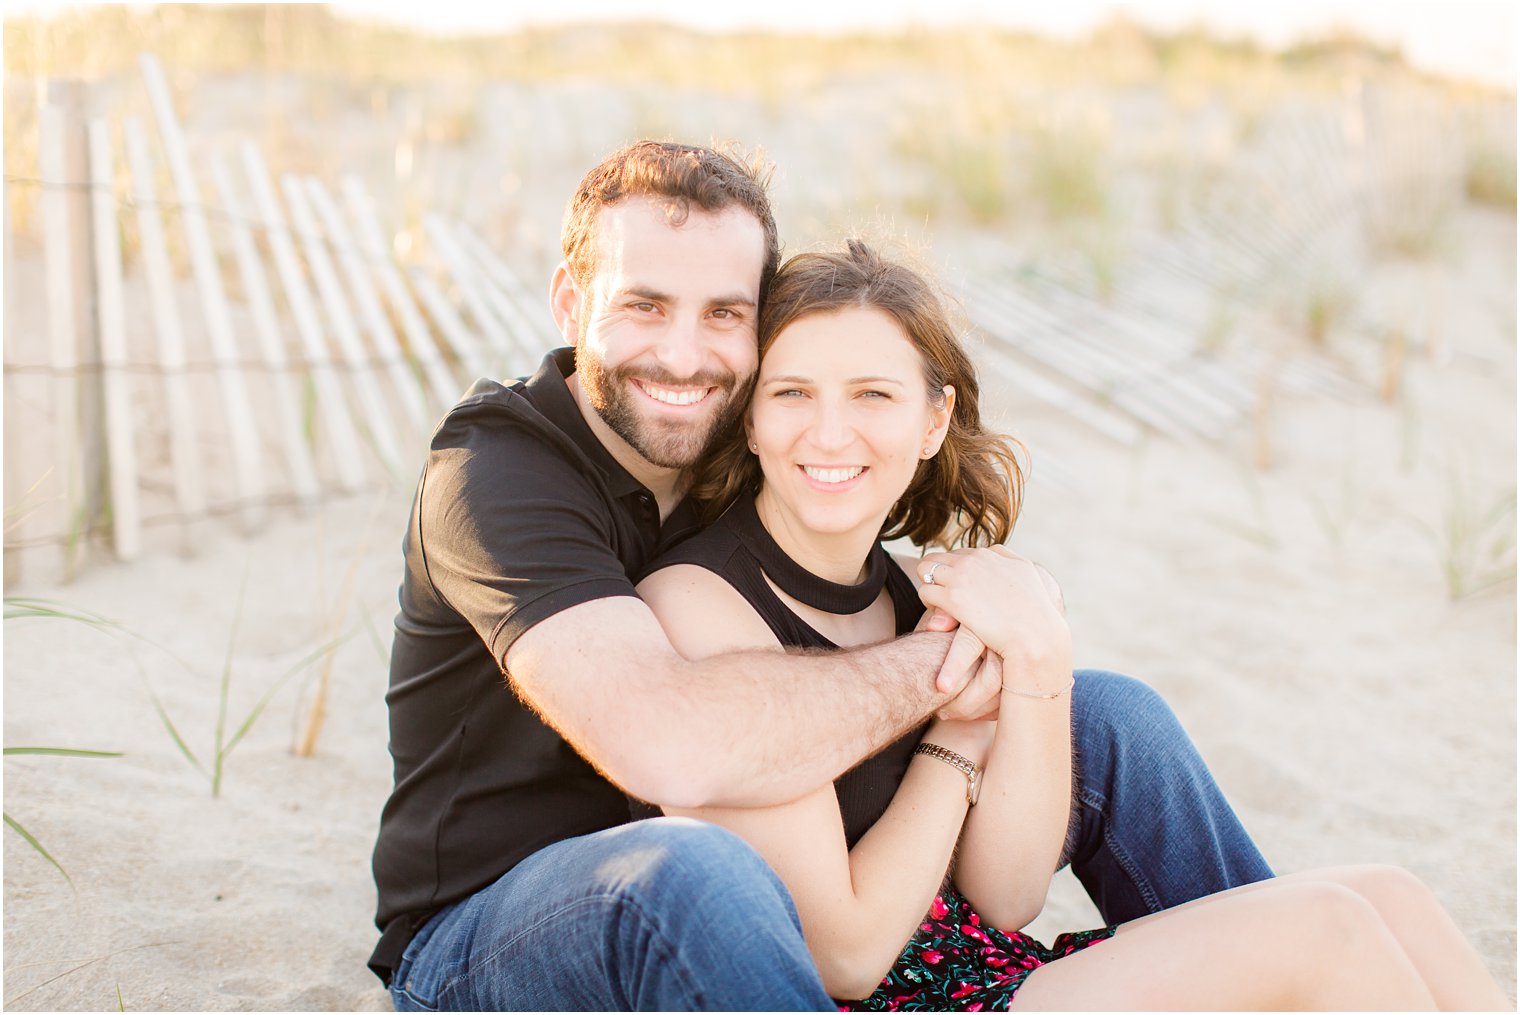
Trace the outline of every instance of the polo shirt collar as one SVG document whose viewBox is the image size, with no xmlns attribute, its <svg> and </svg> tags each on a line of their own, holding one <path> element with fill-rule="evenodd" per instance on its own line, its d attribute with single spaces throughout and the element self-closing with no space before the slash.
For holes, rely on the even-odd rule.
<svg viewBox="0 0 1520 1015">
<path fill-rule="evenodd" d="M 586 422 L 565 380 L 575 372 L 574 347 L 561 347 L 547 354 L 536 373 L 527 380 L 526 387 L 530 400 L 542 415 L 574 442 L 587 457 L 604 472 L 611 495 L 621 498 L 647 491 L 645 487 L 624 468 L 605 447 Z"/>
</svg>

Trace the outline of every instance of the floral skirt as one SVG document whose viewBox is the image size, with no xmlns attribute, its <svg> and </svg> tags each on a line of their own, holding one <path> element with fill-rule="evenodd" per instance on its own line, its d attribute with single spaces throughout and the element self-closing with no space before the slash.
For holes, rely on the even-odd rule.
<svg viewBox="0 0 1520 1015">
<path fill-rule="evenodd" d="M 983 923 L 965 898 L 949 886 L 934 901 L 928 915 L 878 988 L 866 999 L 842 1004 L 839 1011 L 961 1011 L 1006 1010 L 1024 979 L 1040 966 L 1112 937 L 1115 927 L 1061 934 L 1049 948 L 1027 935 L 1016 932 L 1009 934 Z"/>
</svg>

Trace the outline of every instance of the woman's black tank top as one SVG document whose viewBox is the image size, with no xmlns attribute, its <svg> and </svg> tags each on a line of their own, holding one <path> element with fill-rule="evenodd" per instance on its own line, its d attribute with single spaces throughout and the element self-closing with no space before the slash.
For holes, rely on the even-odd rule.
<svg viewBox="0 0 1520 1015">
<path fill-rule="evenodd" d="M 764 620 L 784 647 L 833 648 L 839 647 L 790 610 L 766 582 L 762 566 L 750 546 L 759 541 L 776 546 L 759 521 L 752 498 L 744 497 L 707 529 L 676 546 L 648 567 L 646 574 L 677 564 L 694 564 L 716 573 L 734 587 Z M 850 848 L 879 819 L 894 795 L 924 730 L 918 727 L 834 781 Z M 896 635 L 912 632 L 924 610 L 912 580 L 889 559 L 885 583 L 896 613 Z M 634 817 L 650 817 L 660 812 L 649 805 L 633 801 Z"/>
</svg>

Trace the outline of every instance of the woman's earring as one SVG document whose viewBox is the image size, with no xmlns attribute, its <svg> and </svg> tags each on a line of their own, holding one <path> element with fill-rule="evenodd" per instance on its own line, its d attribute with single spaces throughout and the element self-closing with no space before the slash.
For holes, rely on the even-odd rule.
<svg viewBox="0 0 1520 1015">
<path fill-rule="evenodd" d="M 752 442 L 749 445 L 750 451 L 754 453 L 758 453 L 758 448 L 756 443 Z"/>
</svg>

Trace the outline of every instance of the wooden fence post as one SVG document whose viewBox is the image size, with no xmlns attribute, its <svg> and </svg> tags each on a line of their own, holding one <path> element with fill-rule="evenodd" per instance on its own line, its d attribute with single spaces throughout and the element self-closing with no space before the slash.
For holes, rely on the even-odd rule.
<svg viewBox="0 0 1520 1015">
<path fill-rule="evenodd" d="M 82 141 L 85 86 L 78 81 L 52 81 L 48 87 L 48 104 L 40 111 L 39 166 L 44 188 L 41 203 L 46 279 L 54 434 L 53 470 L 56 474 L 45 499 L 56 499 L 62 503 L 64 539 L 63 568 L 65 581 L 73 577 L 91 524 L 91 485 L 85 464 L 91 459 L 86 435 L 92 431 L 84 422 L 80 357 L 82 323 L 90 321 L 93 289 L 89 260 L 88 173 Z"/>
<path fill-rule="evenodd" d="M 182 530 L 182 550 L 193 553 L 196 536 L 208 508 L 203 468 L 195 443 L 196 428 L 188 378 L 185 345 L 162 218 L 164 210 L 156 195 L 146 133 L 140 121 L 130 118 L 122 124 L 139 232 L 141 257 L 149 294 L 164 391 L 168 442 L 177 504 L 184 520 Z"/>
<path fill-rule="evenodd" d="M 3 432 L 4 454 L 4 534 L 3 583 L 7 591 L 18 582 L 22 573 L 22 554 L 12 543 L 13 532 L 20 526 L 22 515 L 29 509 L 21 504 L 26 494 L 21 478 L 19 412 L 13 414 L 7 410 Z M 8 185 L 0 179 L 0 230 L 3 234 L 3 266 L 0 270 L 0 287 L 15 283 Z M 13 339 L 16 334 L 15 327 L 14 300 L 3 300 L 3 335 Z M 6 392 L 3 404 L 8 407 L 16 404 L 10 381 L 12 373 L 7 369 L 4 374 Z"/>
<path fill-rule="evenodd" d="M 120 237 L 114 188 L 110 130 L 104 119 L 91 118 L 88 129 L 97 292 L 96 307 L 102 369 L 102 387 L 113 541 L 118 560 L 132 561 L 141 550 L 141 516 L 134 431 L 128 374 Z"/>
</svg>

